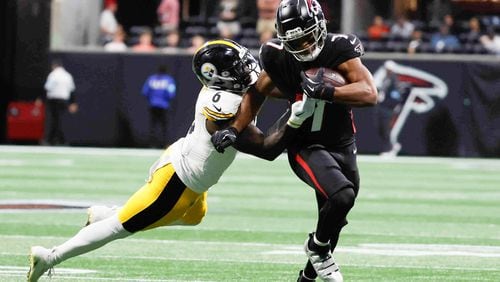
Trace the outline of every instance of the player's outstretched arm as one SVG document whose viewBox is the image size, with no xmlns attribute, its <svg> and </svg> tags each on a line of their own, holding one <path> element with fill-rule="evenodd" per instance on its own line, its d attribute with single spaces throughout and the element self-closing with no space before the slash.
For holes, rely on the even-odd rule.
<svg viewBox="0 0 500 282">
<path fill-rule="evenodd" d="M 240 107 L 233 122 L 226 128 L 218 131 L 213 134 L 211 140 L 217 151 L 223 153 L 224 149 L 234 144 L 239 135 L 251 122 L 255 117 L 260 109 L 261 105 L 264 103 L 266 96 L 271 95 L 275 92 L 275 87 L 270 78 L 265 71 L 262 71 L 257 81 L 243 97 Z"/>
<path fill-rule="evenodd" d="M 316 104 L 316 100 L 305 97 L 303 101 L 298 101 L 293 104 L 291 114 L 286 124 L 285 124 L 278 130 L 267 136 L 265 136 L 259 128 L 251 124 L 247 126 L 240 136 L 235 144 L 236 149 L 242 152 L 248 153 L 267 160 L 273 160 L 280 155 L 292 139 L 296 136 L 298 129 L 306 119 L 313 115 Z"/>
</svg>

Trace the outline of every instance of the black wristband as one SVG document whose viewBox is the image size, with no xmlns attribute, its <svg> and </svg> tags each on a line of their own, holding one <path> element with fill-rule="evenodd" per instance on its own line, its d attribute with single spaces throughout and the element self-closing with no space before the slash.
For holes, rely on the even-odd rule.
<svg viewBox="0 0 500 282">
<path fill-rule="evenodd" d="M 334 95 L 335 91 L 335 87 L 333 86 L 325 86 L 322 95 L 322 99 L 325 100 L 330 101 L 328 102 L 333 102 Z"/>
<path fill-rule="evenodd" d="M 239 135 L 239 134 L 238 130 L 234 127 L 233 126 L 229 127 L 226 129 L 234 133 L 236 137 L 237 136 Z"/>
</svg>

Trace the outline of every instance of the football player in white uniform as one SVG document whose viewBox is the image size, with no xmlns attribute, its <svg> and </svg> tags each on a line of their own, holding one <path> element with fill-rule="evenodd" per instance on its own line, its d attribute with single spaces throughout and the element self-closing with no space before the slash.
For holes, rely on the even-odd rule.
<svg viewBox="0 0 500 282">
<path fill-rule="evenodd" d="M 133 233 L 161 226 L 182 225 L 195 225 L 200 223 L 206 213 L 207 207 L 207 190 L 215 184 L 234 159 L 236 154 L 236 149 L 232 147 L 227 148 L 225 153 L 219 153 L 213 146 L 210 140 L 212 133 L 224 127 L 236 115 L 242 98 L 241 95 L 256 81 L 260 71 L 259 64 L 246 48 L 230 40 L 214 40 L 206 43 L 193 55 L 193 70 L 204 86 L 200 92 L 196 103 L 195 118 L 186 136 L 180 139 L 166 149 L 160 158 L 151 167 L 148 181 L 121 208 L 113 209 L 104 207 L 90 208 L 88 225 L 80 230 L 76 235 L 63 243 L 50 249 L 39 246 L 31 247 L 28 281 L 36 281 L 49 269 L 65 260 L 96 249 L 111 241 L 129 236 Z M 283 151 L 287 142 L 292 139 L 302 123 L 313 114 L 316 102 L 312 100 L 294 102 L 287 124 L 269 136 L 265 136 L 255 125 L 251 124 L 240 135 L 235 146 L 238 150 L 256 155 L 271 161 Z"/>
</svg>

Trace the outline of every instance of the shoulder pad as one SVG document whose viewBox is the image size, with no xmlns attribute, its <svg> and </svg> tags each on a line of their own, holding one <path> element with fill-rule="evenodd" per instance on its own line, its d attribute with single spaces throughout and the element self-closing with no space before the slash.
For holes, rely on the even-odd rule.
<svg viewBox="0 0 500 282">
<path fill-rule="evenodd" d="M 229 92 L 223 91 L 207 90 L 209 91 L 205 91 L 205 95 L 207 95 L 207 99 L 206 99 L 202 109 L 202 113 L 208 120 L 215 121 L 219 121 L 228 120 L 234 117 L 238 109 L 241 102 L 241 96 Z"/>
<path fill-rule="evenodd" d="M 263 69 L 268 70 L 269 63 L 276 62 L 276 60 L 280 60 L 282 52 L 284 52 L 284 45 L 278 39 L 274 38 L 264 43 L 266 44 L 262 44 L 260 50 L 259 54 L 260 62 L 263 68 Z"/>
<path fill-rule="evenodd" d="M 356 56 L 360 56 L 364 55 L 364 50 L 363 46 L 361 42 L 357 36 L 353 34 L 331 34 L 331 38 L 330 40 L 336 45 L 339 50 L 347 51 L 351 50 L 350 52 L 354 51 L 354 53 L 358 55 Z"/>
</svg>

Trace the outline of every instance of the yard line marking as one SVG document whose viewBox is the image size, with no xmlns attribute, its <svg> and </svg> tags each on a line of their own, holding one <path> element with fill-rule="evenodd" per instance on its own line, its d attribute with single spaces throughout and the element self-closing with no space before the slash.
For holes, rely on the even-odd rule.
<svg viewBox="0 0 500 282">
<path fill-rule="evenodd" d="M 250 247 L 261 247 L 265 248 L 274 247 L 296 247 L 296 245 L 275 244 L 269 243 L 243 242 L 237 242 L 215 241 L 202 241 L 180 240 L 170 240 L 150 239 L 128 238 L 120 240 L 121 243 L 126 241 L 140 243 L 174 244 L 178 245 L 179 244 L 202 245 L 210 245 L 214 246 L 221 245 L 241 246 Z M 32 239 L 34 238 L 40 240 L 68 239 L 70 237 L 54 236 L 40 236 L 18 235 L 0 235 L 0 242 L 1 238 L 24 239 Z M 11 253 L 0 252 L 0 254 L 9 254 Z"/>
<path fill-rule="evenodd" d="M 117 277 L 113 278 L 105 277 L 92 277 L 86 276 L 83 278 L 76 276 L 70 276 L 75 275 L 98 274 L 98 271 L 89 269 L 65 268 L 61 267 L 57 267 L 54 274 L 53 278 L 59 279 L 63 278 L 80 279 L 88 280 L 105 281 L 130 281 L 153 282 L 160 282 L 177 281 L 179 280 L 165 279 L 147 279 L 141 278 L 139 280 L 132 278 L 121 278 Z M 12 266 L 0 265 L 0 277 L 25 277 L 29 267 Z M 202 280 L 208 282 L 211 280 Z M 197 281 L 196 279 L 191 281 Z"/>
<path fill-rule="evenodd" d="M 72 166 L 74 165 L 74 161 L 70 159 L 55 159 L 39 161 L 33 161 L 22 159 L 0 159 L 0 166 L 5 166 L 9 167 L 13 166 L 18 167 L 32 166 L 41 167 L 63 167 Z"/>
<path fill-rule="evenodd" d="M 0 265 L 0 274 L 16 274 L 21 273 L 25 275 L 28 270 L 29 270 L 29 266 L 23 267 L 18 266 L 14 266 Z M 88 269 L 66 268 L 58 268 L 56 273 L 67 274 L 86 274 L 97 273 L 97 271 L 95 270 Z"/>
<path fill-rule="evenodd" d="M 79 147 L 58 147 L 34 146 L 0 145 L 0 152 L 11 153 L 44 153 L 70 155 L 74 155 L 117 156 L 134 156 L 141 157 L 160 156 L 163 150 L 159 149 L 122 148 Z M 461 163 L 459 166 L 470 164 L 474 166 L 480 165 L 482 168 L 484 164 L 491 169 L 500 169 L 500 160 L 481 158 L 462 158 L 440 157 L 413 157 L 401 156 L 391 159 L 387 159 L 372 155 L 359 155 L 357 159 L 361 162 L 374 163 L 390 163 L 407 164 L 411 163 L 418 164 L 428 163 L 433 164 L 446 164 L 455 166 L 458 159 Z M 237 155 L 237 158 L 246 159 L 258 159 L 257 157 L 242 153 Z M 277 159 L 284 160 L 287 158 L 284 153 Z"/>
<path fill-rule="evenodd" d="M 400 256 L 406 257 L 425 256 L 460 256 L 490 258 L 500 258 L 500 246 L 462 245 L 440 244 L 383 244 L 371 243 L 369 244 L 360 244 L 356 246 L 342 246 L 337 248 L 335 252 L 340 253 L 349 253 L 373 255 Z M 144 239 L 136 239 L 130 238 L 126 241 L 141 243 L 146 243 L 169 244 L 176 245 L 180 244 L 201 245 L 205 246 L 209 245 L 214 246 L 223 245 L 221 246 L 255 247 L 259 247 L 273 250 L 262 252 L 260 253 L 269 255 L 298 254 L 303 255 L 302 247 L 295 245 L 243 242 L 202 241 L 172 240 Z M 40 236 L 39 239 L 48 237 L 54 239 L 60 237 Z M 3 255 L 8 255 L 13 253 L 0 252 Z M 13 236 L 0 236 L 12 238 Z"/>
<path fill-rule="evenodd" d="M 492 246 L 451 245 L 427 244 L 361 244 L 357 246 L 348 246 L 336 248 L 335 253 L 348 253 L 372 255 L 377 255 L 399 257 L 435 256 L 460 256 L 471 257 L 494 258 L 500 258 L 500 247 Z M 266 254 L 279 255 L 283 255 L 302 254 L 304 250 L 290 249 L 268 251 Z"/>
<path fill-rule="evenodd" d="M 0 166 L 23 166 L 26 162 L 25 160 L 15 159 L 0 159 Z"/>
<path fill-rule="evenodd" d="M 362 263 L 347 263 L 341 263 L 345 266 L 367 268 L 369 267 L 380 268 L 416 269 L 424 269 L 447 270 L 459 270 L 464 271 L 463 267 L 427 265 L 412 265 L 402 264 L 398 265 L 394 264 L 387 265 L 383 264 Z M 136 256 L 127 254 L 127 259 L 132 259 L 150 261 L 176 261 L 199 262 L 234 262 L 234 259 L 227 259 L 218 257 L 216 258 L 175 258 L 156 256 Z M 298 262 L 294 261 L 278 261 L 274 259 L 270 259 L 269 261 L 261 259 L 238 259 L 238 262 L 243 263 L 268 264 L 285 265 L 297 265 Z M 93 258 L 102 259 L 114 259 L 119 260 L 124 258 L 123 256 L 113 255 L 101 255 L 93 253 Z M 467 267 L 466 271 L 487 271 L 498 272 L 499 268 L 491 268 Z M 303 251 L 300 253 L 300 257 L 299 261 L 302 262 L 304 256 Z M 56 272 L 57 274 L 59 269 L 63 269 L 56 266 Z M 285 253 L 289 255 L 294 253 Z"/>
<path fill-rule="evenodd" d="M 346 235 L 356 235 L 377 236 L 396 237 L 400 237 L 403 235 L 396 233 L 389 233 L 367 232 L 365 233 L 345 231 Z M 228 228 L 197 226 L 195 230 L 202 231 L 247 231 L 251 229 L 233 228 Z M 424 237 L 436 239 L 444 239 L 448 238 L 459 239 L 477 239 L 478 237 L 474 235 L 452 235 L 454 236 L 437 235 L 427 236 L 421 235 L 421 237 Z M 42 239 L 46 238 L 51 239 L 63 239 L 68 237 L 54 236 L 40 236 L 18 235 L 1 235 L 0 233 L 0 238 L 4 237 L 15 238 L 29 238 Z M 192 228 L 185 226 L 169 226 L 166 230 L 187 230 Z M 488 240 L 498 240 L 498 236 L 491 236 L 487 237 L 480 237 L 481 239 Z M 150 239 L 142 239 L 128 238 L 125 240 L 139 240 L 150 241 Z M 36 224 L 38 223 L 29 223 L 32 225 L 46 225 L 46 223 Z M 193 242 L 191 241 L 176 241 L 179 242 Z M 10 221 L 8 223 L 14 223 L 16 222 Z M 262 231 L 265 232 L 273 232 L 271 231 Z M 41 211 L 39 209 L 35 212 Z M 204 240 L 199 242 L 205 242 Z M 46 211 L 41 210 L 42 212 Z M 24 221 L 21 223 L 25 223 Z"/>
<path fill-rule="evenodd" d="M 69 276 L 59 275 L 55 275 L 51 277 L 56 281 L 64 279 L 71 279 L 71 281 L 107 281 L 140 282 L 177 282 L 181 280 L 175 279 L 155 279 L 133 278 L 124 278 L 126 277 L 120 278 L 98 277 L 85 277 Z M 26 278 L 26 272 L 22 275 L 18 274 L 19 275 L 12 275 L 8 274 L 1 276 L 12 277 L 21 277 Z M 210 280 L 183 280 L 181 281 L 204 282 L 215 282 Z"/>
<path fill-rule="evenodd" d="M 0 152 L 11 153 L 48 153 L 53 154 L 74 155 L 78 155 L 113 156 L 119 155 L 120 156 L 137 156 L 139 157 L 160 156 L 163 150 L 153 149 L 136 149 L 128 148 L 126 149 L 110 148 L 84 147 L 86 148 L 78 147 L 57 147 L 35 146 L 18 146 L 0 145 Z"/>
<path fill-rule="evenodd" d="M 359 162 L 374 163 L 383 163 L 406 164 L 445 164 L 453 166 L 457 165 L 457 160 L 461 162 L 462 165 L 466 165 L 469 164 L 478 166 L 481 165 L 492 166 L 495 168 L 500 169 L 500 160 L 496 159 L 476 158 L 468 158 L 436 157 L 422 157 L 418 156 L 414 157 L 406 157 L 408 156 L 397 157 L 392 159 L 382 158 L 380 156 L 366 155 L 362 155 L 358 157 Z"/>
<path fill-rule="evenodd" d="M 64 211 L 68 210 L 77 211 L 83 213 L 80 209 L 85 209 L 92 205 L 91 202 L 71 200 L 53 199 L 11 199 L 7 200 L 0 200 L 0 213 L 3 213 L 4 211 L 17 212 L 24 211 L 22 212 L 31 211 L 52 211 L 50 212 L 59 211 Z M 40 206 L 38 207 L 26 208 L 22 208 L 23 205 Z M 3 207 L 9 206 L 9 208 L 5 208 Z M 11 209 L 10 206 L 14 206 Z M 19 206 L 21 207 L 14 207 Z"/>
</svg>

